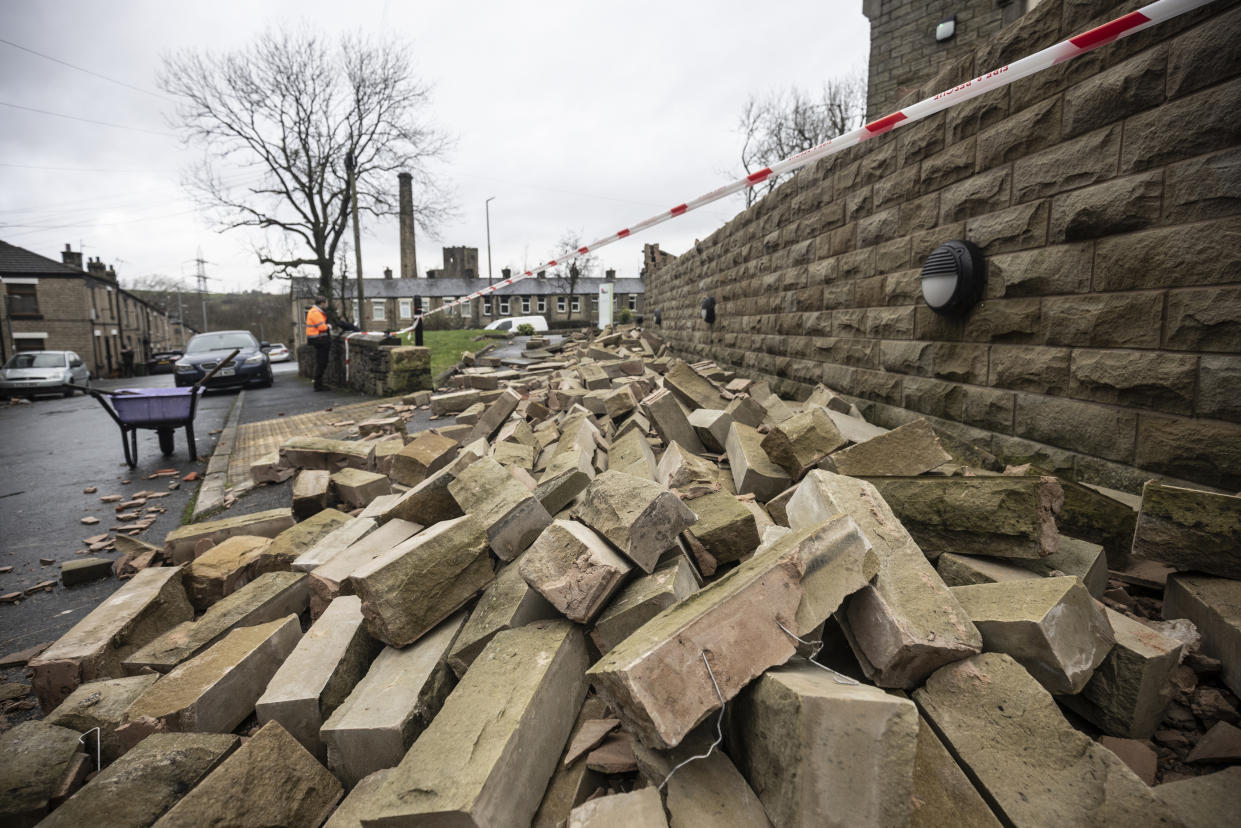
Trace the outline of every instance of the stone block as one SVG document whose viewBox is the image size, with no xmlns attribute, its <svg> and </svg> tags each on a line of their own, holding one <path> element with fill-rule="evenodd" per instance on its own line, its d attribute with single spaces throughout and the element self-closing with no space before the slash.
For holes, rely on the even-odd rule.
<svg viewBox="0 0 1241 828">
<path fill-rule="evenodd" d="M 997 808 L 1006 823 L 1018 826 L 1067 825 L 1177 825 L 1176 815 L 1114 754 L 1068 724 L 1051 696 L 1019 663 L 1003 653 L 985 653 L 941 668 L 913 695 L 921 710 Z"/>
<path fill-rule="evenodd" d="M 166 813 L 156 824 L 162 828 L 201 826 L 206 815 L 223 825 L 251 828 L 280 825 L 289 828 L 315 828 L 325 821 L 343 794 L 342 786 L 303 747 L 276 722 L 266 724 Z"/>
<path fill-rule="evenodd" d="M 275 572 L 263 575 L 213 605 L 196 621 L 182 622 L 123 659 L 124 670 L 131 675 L 151 669 L 164 674 L 220 641 L 234 629 L 262 624 L 304 611 L 308 603 L 307 578 L 303 573 Z"/>
<path fill-rule="evenodd" d="M 331 488 L 337 500 L 350 509 L 362 508 L 370 504 L 374 499 L 392 493 L 389 478 L 381 474 L 351 468 L 347 468 L 333 474 L 330 479 Z"/>
<path fill-rule="evenodd" d="M 190 601 L 196 611 L 202 612 L 225 596 L 234 592 L 251 580 L 255 563 L 261 558 L 272 543 L 272 539 L 245 535 L 235 535 L 214 546 L 185 566 L 183 578 Z"/>
<path fill-rule="evenodd" d="M 475 389 L 468 389 L 462 391 L 432 395 L 429 402 L 432 414 L 436 416 L 444 416 L 458 413 L 479 402 L 481 393 Z"/>
<path fill-rule="evenodd" d="M 794 652 L 792 631 L 802 596 L 803 561 L 794 550 L 769 551 L 750 559 L 701 590 L 663 611 L 616 645 L 586 673 L 598 692 L 619 714 L 628 731 L 638 736 L 646 746 L 661 749 L 675 747 L 696 725 L 721 706 L 720 695 L 727 701 L 769 667 L 785 662 Z M 713 661 L 714 683 L 703 658 Z"/>
<path fill-rule="evenodd" d="M 292 509 L 294 517 L 298 520 L 303 520 L 326 508 L 329 501 L 330 471 L 318 469 L 304 469 L 298 473 L 294 479 L 292 493 Z"/>
<path fill-rule="evenodd" d="M 276 484 L 282 483 L 291 477 L 295 470 L 284 465 L 278 450 L 270 452 L 251 464 L 249 468 L 251 480 L 256 484 L 263 484 L 267 483 Z"/>
<path fill-rule="evenodd" d="M 1059 540 L 1055 518 L 1063 502 L 1063 490 L 1055 477 L 1013 476 L 927 477 L 877 477 L 869 479 L 927 556 L 933 560 L 945 551 L 994 557 L 1037 559 L 1053 554 L 1058 550 Z"/>
<path fill-rule="evenodd" d="M 755 428 L 763 424 L 767 416 L 766 409 L 755 399 L 747 395 L 743 395 L 735 398 L 724 408 L 725 414 L 734 422 L 746 425 Z"/>
<path fill-rule="evenodd" d="M 612 441 L 608 451 L 608 469 L 648 479 L 656 479 L 657 465 L 653 450 L 645 435 L 637 429 L 631 429 L 624 434 L 616 436 Z"/>
<path fill-rule="evenodd" d="M 392 469 L 392 465 L 396 454 L 400 452 L 405 446 L 405 440 L 403 434 L 394 434 L 375 442 L 375 471 L 383 475 L 389 475 Z"/>
<path fill-rule="evenodd" d="M 379 790 L 393 769 L 387 768 L 375 772 L 360 780 L 345 797 L 322 828 L 362 828 L 362 819 L 373 797 Z"/>
<path fill-rule="evenodd" d="M 798 657 L 782 667 L 771 668 L 740 696 L 733 712 L 732 727 L 738 767 L 754 789 L 775 826 L 859 825 L 884 826 L 908 824 L 912 808 L 912 793 L 919 718 L 913 702 L 867 685 L 842 683 L 817 665 Z"/>
<path fill-rule="evenodd" d="M 252 564 L 251 577 L 273 571 L 288 571 L 302 554 L 341 527 L 353 520 L 350 516 L 338 510 L 329 508 L 319 512 L 312 517 L 298 523 L 275 536 L 265 550 Z"/>
<path fill-rule="evenodd" d="M 107 558 L 88 557 L 63 562 L 60 567 L 60 575 L 62 584 L 67 587 L 74 586 L 112 576 L 112 560 Z"/>
<path fill-rule="evenodd" d="M 489 439 L 512 414 L 521 400 L 521 395 L 509 387 L 501 391 L 488 405 L 462 443 L 467 444 L 478 439 Z"/>
<path fill-rule="evenodd" d="M 1241 424 L 1216 422 L 1194 419 L 1179 419 L 1144 414 L 1139 416 L 1135 465 L 1142 469 L 1190 480 L 1201 480 L 1209 485 L 1236 490 L 1241 488 Z"/>
<path fill-rule="evenodd" d="M 1076 577 L 1063 576 L 1029 581 L 1009 581 L 953 587 L 952 592 L 982 635 L 984 647 L 989 651 L 1002 652 L 1012 656 L 1052 693 L 1079 694 L 1111 650 L 1115 637 L 1102 607 L 1096 603 Z"/>
<path fill-rule="evenodd" d="M 1170 413 L 1189 414 L 1192 409 L 1197 368 L 1197 356 L 1148 352 L 1094 351 L 1080 349 L 1073 351 L 1071 393 L 1074 397 L 1101 402 L 1162 410 Z"/>
<path fill-rule="evenodd" d="M 1216 150 L 1238 145 L 1238 125 L 1222 113 L 1241 107 L 1241 81 L 1234 78 L 1129 118 L 1124 124 L 1124 145 L 1120 155 L 1120 171 L 1126 172 L 1150 169 L 1183 159 L 1198 156 Z M 1195 120 L 1195 130 L 1183 135 L 1172 134 L 1169 130 L 1191 118 Z"/>
<path fill-rule="evenodd" d="M 99 728 L 98 739 L 104 763 L 110 763 L 125 753 L 127 746 L 115 736 L 117 728 L 124 724 L 125 713 L 133 702 L 159 678 L 155 673 L 137 676 L 99 680 L 80 685 L 57 707 L 44 717 L 44 722 L 84 733 L 94 728 Z"/>
<path fill-rule="evenodd" d="M 705 449 L 699 435 L 675 397 L 666 387 L 654 391 L 641 400 L 641 409 L 666 445 L 678 442 L 692 453 L 703 453 Z"/>
<path fill-rule="evenodd" d="M 567 740 L 585 693 L 586 646 L 580 632 L 566 621 L 544 621 L 499 633 L 483 650 L 441 709 L 376 795 L 364 824 L 377 826 L 436 820 L 478 825 L 519 826 L 529 825 Z"/>
<path fill-rule="evenodd" d="M 520 563 L 529 551 L 498 570 L 493 581 L 483 592 L 453 644 L 447 661 L 458 678 L 463 675 L 476 657 L 496 634 L 504 630 L 523 626 L 534 621 L 557 618 L 559 613 L 541 594 L 527 583 L 520 573 Z"/>
<path fill-rule="evenodd" d="M 232 734 L 190 733 L 153 733 L 100 773 L 40 824 L 52 828 L 76 828 L 99 823 L 101 816 L 106 815 L 107 825 L 116 828 L 144 828 L 153 824 L 183 796 L 237 749 L 241 740 Z"/>
<path fill-rule="evenodd" d="M 27 663 L 33 672 L 32 685 L 44 711 L 49 712 L 63 702 L 74 689 L 86 682 L 126 675 L 122 663 L 133 653 L 180 623 L 193 618 L 193 611 L 181 584 L 181 567 L 155 567 L 142 570 L 96 607 L 47 649 Z"/>
<path fill-rule="evenodd" d="M 720 454 L 725 452 L 728 433 L 732 420 L 731 416 L 722 410 L 708 409 L 696 409 L 689 414 L 688 421 L 705 450 Z"/>
<path fill-rule="evenodd" d="M 1228 824 L 1235 812 L 1236 789 L 1241 783 L 1241 767 L 1234 766 L 1210 774 L 1167 782 L 1157 786 L 1156 794 L 1174 810 L 1179 820 L 1188 828 L 1213 828 Z"/>
<path fill-rule="evenodd" d="M 289 468 L 326 470 L 332 472 L 348 467 L 370 470 L 374 470 L 374 443 L 368 442 L 330 439 L 306 436 L 296 436 L 284 441 L 279 450 L 281 463 Z"/>
<path fill-rule="evenodd" d="M 816 527 L 839 514 L 851 515 L 879 558 L 879 570 L 872 585 L 864 587 L 846 601 L 838 616 L 854 654 L 868 676 L 879 686 L 901 688 L 917 686 L 926 676 L 943 665 L 977 653 L 982 647 L 981 635 L 873 484 L 815 469 L 806 476 L 788 503 L 787 513 L 792 530 Z"/>
<path fill-rule="evenodd" d="M 639 400 L 636 395 L 636 389 L 632 383 L 626 383 L 607 392 L 603 400 L 606 415 L 615 422 L 623 419 L 637 408 Z"/>
<path fill-rule="evenodd" d="M 1089 292 L 1094 246 L 1088 243 L 1049 246 L 1035 250 L 998 255 L 988 260 L 988 283 L 985 293 L 987 297 L 1002 298 L 1035 297 L 1049 295 Z M 992 358 L 999 351 L 1028 352 L 1029 348 L 992 348 Z M 1009 368 L 1021 368 L 1019 362 Z M 1065 385 L 1053 386 L 1062 389 Z"/>
<path fill-rule="evenodd" d="M 20 723 L 0 736 L 0 821 L 15 828 L 33 826 L 51 811 L 61 782 L 72 774 L 79 750 L 79 735 L 76 731 L 38 721 L 28 721 Z"/>
<path fill-rule="evenodd" d="M 164 546 L 165 557 L 177 564 L 187 563 L 195 557 L 197 547 L 205 542 L 214 545 L 234 535 L 247 535 L 272 538 L 294 525 L 295 521 L 292 510 L 288 508 L 277 508 L 261 512 L 184 525 L 166 535 Z"/>
<path fill-rule="evenodd" d="M 784 469 L 792 479 L 798 479 L 830 454 L 847 445 L 847 441 L 836 427 L 830 416 L 822 407 L 815 406 L 775 424 L 759 444 L 769 457 Z"/>
<path fill-rule="evenodd" d="M 1025 580 L 1044 577 L 1027 569 L 1017 566 L 1015 559 L 999 559 L 956 554 L 944 552 L 936 560 L 936 568 L 943 581 L 950 587 L 1018 580 Z"/>
<path fill-rule="evenodd" d="M 375 518 L 382 523 L 394 519 L 402 519 L 430 525 L 436 522 L 461 516 L 463 512 L 447 488 L 464 469 L 484 455 L 472 449 L 464 449 L 452 462 L 402 494 Z"/>
<path fill-rule="evenodd" d="M 142 693 L 127 710 L 126 717 L 131 722 L 146 717 L 156 720 L 167 730 L 183 732 L 229 732 L 251 715 L 257 701 L 277 669 L 293 650 L 302 634 L 297 616 L 291 615 L 271 622 L 236 629 L 203 652 L 175 668 Z"/>
<path fill-rule="evenodd" d="M 674 493 L 656 483 L 619 472 L 608 471 L 597 476 L 585 489 L 581 500 L 572 515 L 609 541 L 645 572 L 651 572 L 662 554 L 675 543 L 677 535 L 695 522 L 695 515 Z"/>
<path fill-rule="evenodd" d="M 539 500 L 504 468 L 491 458 L 482 458 L 472 463 L 448 486 L 449 492 L 461 509 L 485 529 L 488 543 L 501 560 L 510 561 L 527 548 L 551 521 L 551 516 Z"/>
<path fill-rule="evenodd" d="M 760 542 L 760 535 L 754 514 L 732 494 L 725 492 L 718 492 L 693 499 L 691 505 L 698 520 L 687 530 L 718 564 L 736 561 L 753 552 Z"/>
<path fill-rule="evenodd" d="M 414 644 L 404 649 L 386 648 L 379 653 L 362 679 L 322 726 L 320 736 L 327 748 L 327 765 L 348 789 L 375 771 L 396 766 L 417 737 L 435 717 L 455 682 L 446 662 L 447 652 L 465 619 L 462 612 L 448 620 Z"/>
<path fill-rule="evenodd" d="M 654 471 L 653 479 L 662 486 L 688 494 L 703 489 L 710 490 L 719 488 L 720 470 L 715 464 L 692 453 L 678 443 L 673 442 L 667 447 Z M 609 464 L 609 469 L 623 470 Z"/>
<path fill-rule="evenodd" d="M 590 636 L 600 653 L 605 654 L 613 647 L 659 613 L 699 590 L 699 582 L 690 562 L 683 556 L 679 556 L 660 566 L 652 573 L 633 580 L 619 592 L 596 619 Z"/>
<path fill-rule="evenodd" d="M 688 364 L 678 361 L 663 376 L 664 387 L 668 389 L 691 411 L 698 408 L 715 409 L 726 409 L 728 401 L 714 384 L 694 371 Z"/>
<path fill-rule="evenodd" d="M 352 586 L 346 582 L 351 574 L 372 560 L 405 542 L 423 529 L 422 525 L 397 518 L 389 521 L 338 552 L 310 572 L 308 584 L 312 614 L 316 617 L 323 612 L 336 596 L 349 593 Z"/>
<path fill-rule="evenodd" d="M 1060 703 L 1087 719 L 1109 735 L 1134 739 L 1146 739 L 1153 735 L 1162 720 L 1164 710 L 1173 693 L 1172 677 L 1181 660 L 1183 645 L 1142 623 L 1110 609 L 1104 609 L 1117 642 L 1079 694 L 1060 697 Z"/>
<path fill-rule="evenodd" d="M 1000 828 L 1001 824 L 986 802 L 926 721 L 921 717 L 918 723 L 917 746 L 915 757 L 913 783 L 913 811 L 910 823 L 911 828 L 938 828 L 945 825 L 953 825 L 962 828 Z"/>
<path fill-rule="evenodd" d="M 589 528 L 575 521 L 555 520 L 541 534 L 521 558 L 519 569 L 522 578 L 535 589 L 565 617 L 577 623 L 590 623 L 621 585 L 631 569 L 629 562 L 613 551 L 607 543 Z"/>
<path fill-rule="evenodd" d="M 761 446 L 763 437 L 757 430 L 739 422 L 733 422 L 730 427 L 726 448 L 733 481 L 738 493 L 753 493 L 758 500 L 765 502 L 778 494 L 790 485 L 791 481 L 787 473 L 768 456 Z"/>
<path fill-rule="evenodd" d="M 1049 209 L 1046 200 L 1038 200 L 972 218 L 966 222 L 966 239 L 974 242 L 989 256 L 994 254 L 1040 247 L 1046 243 L 1046 231 Z"/>
<path fill-rule="evenodd" d="M 1115 175 L 1121 146 L 1121 129 L 1119 125 L 1113 125 L 1056 145 L 1048 149 L 1021 159 L 1014 164 L 1013 183 L 1015 201 L 1021 202 L 1107 180 Z"/>
<path fill-rule="evenodd" d="M 322 565 L 376 528 L 378 524 L 373 518 L 350 518 L 316 541 L 307 544 L 304 550 L 293 561 L 291 566 L 294 571 L 309 572 Z M 336 510 L 325 510 L 322 515 Z"/>
<path fill-rule="evenodd" d="M 938 438 L 926 420 L 919 418 L 900 427 L 834 453 L 831 459 L 838 473 L 853 476 L 883 476 L 918 475 L 951 461 L 951 456 L 943 448 Z"/>
<path fill-rule="evenodd" d="M 847 413 L 843 413 L 829 408 L 828 413 L 834 424 L 843 436 L 851 443 L 861 443 L 886 433 L 888 429 L 869 423 L 859 415 L 853 416 Z"/>
<path fill-rule="evenodd" d="M 702 730 L 686 739 L 678 749 L 670 752 L 655 752 L 634 742 L 633 749 L 641 773 L 655 785 L 667 780 L 666 810 L 669 816 L 669 824 L 675 828 L 703 825 L 720 826 L 724 828 L 769 828 L 771 824 L 757 796 L 728 756 L 718 749 L 707 754 L 708 741 L 694 737 Z M 692 756 L 702 757 L 682 765 L 672 774 L 673 769 Z"/>
<path fill-rule="evenodd" d="M 1043 577 L 1052 577 L 1060 575 L 1070 575 L 1078 577 L 1091 595 L 1097 599 L 1103 595 L 1108 579 L 1108 563 L 1101 545 L 1078 539 L 1060 535 L 1058 551 L 1048 556 L 1037 559 L 1008 559 L 1013 565 Z"/>
<path fill-rule="evenodd" d="M 334 600 L 300 640 L 293 651 L 276 672 L 255 705 L 258 721 L 262 724 L 275 720 L 321 762 L 326 758 L 326 748 L 319 736 L 322 725 L 365 675 L 381 645 L 368 635 L 364 627 L 360 598 L 356 596 L 340 596 Z"/>
<path fill-rule="evenodd" d="M 1236 694 L 1241 695 L 1241 582 L 1229 579 L 1195 575 L 1177 574 L 1168 578 L 1162 612 L 1165 619 L 1186 618 L 1193 622 L 1202 637 L 1202 650 L 1206 655 L 1220 660 L 1222 665 L 1221 676 L 1224 683 Z"/>
<path fill-rule="evenodd" d="M 507 469 L 519 468 L 528 472 L 533 469 L 536 458 L 536 447 L 516 442 L 497 442 L 491 452 L 491 457 Z"/>
<path fill-rule="evenodd" d="M 1137 559 L 1161 561 L 1179 570 L 1191 570 L 1241 581 L 1241 557 L 1237 554 L 1241 546 L 1241 497 L 1168 485 L 1152 480 L 1145 484 L 1132 547 L 1132 555 Z"/>
<path fill-rule="evenodd" d="M 846 515 L 837 515 L 817 525 L 801 526 L 779 536 L 763 547 L 763 554 L 783 555 L 789 552 L 798 558 L 804 571 L 801 583 L 803 594 L 797 609 L 793 631 L 800 637 L 811 636 L 841 605 L 848 596 L 866 588 L 879 572 L 880 566 L 879 558 L 853 518 Z"/>
<path fill-rule="evenodd" d="M 451 463 L 461 449 L 461 444 L 455 440 L 445 437 L 433 429 L 422 432 L 392 458 L 391 480 L 406 486 L 416 486 L 437 471 Z"/>
<path fill-rule="evenodd" d="M 1158 223 L 1163 203 L 1163 170 L 1156 173 L 1144 173 L 1098 184 L 1059 195 L 1052 200 L 1049 231 L 1049 243 L 1073 242 L 1144 229 Z"/>
<path fill-rule="evenodd" d="M 436 627 L 485 588 L 494 578 L 484 526 L 471 516 L 438 523 L 363 564 L 349 576 L 350 589 L 362 599 L 361 609 L 369 635 L 391 646 L 405 647 Z"/>
<path fill-rule="evenodd" d="M 654 788 L 646 787 L 629 792 L 607 795 L 586 801 L 572 810 L 567 821 L 568 828 L 667 828 L 668 824 L 660 794 Z"/>
</svg>

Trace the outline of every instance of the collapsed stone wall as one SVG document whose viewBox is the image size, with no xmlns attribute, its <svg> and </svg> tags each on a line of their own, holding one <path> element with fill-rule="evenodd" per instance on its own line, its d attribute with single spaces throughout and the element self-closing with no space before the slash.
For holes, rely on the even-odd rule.
<svg viewBox="0 0 1241 828">
<path fill-rule="evenodd" d="M 711 236 L 648 277 L 648 307 L 662 310 L 662 334 L 680 356 L 703 358 L 768 379 L 779 393 L 804 397 L 818 381 L 853 399 L 870 420 L 892 427 L 926 415 L 941 432 L 980 446 L 1010 462 L 1032 461 L 1060 474 L 1136 492 L 1144 480 L 1159 475 L 1235 490 L 1241 486 L 1241 124 L 1241 7 L 1220 1 L 846 151 L 802 171 Z M 911 99 L 933 94 L 1136 8 L 1139 4 L 1046 0 L 987 44 L 930 80 Z M 935 315 L 920 298 L 920 267 L 935 246 L 960 237 L 978 244 L 987 256 L 986 298 L 960 323 Z M 698 305 L 708 295 L 717 301 L 714 326 L 701 321 Z"/>
<path fill-rule="evenodd" d="M 349 372 L 346 380 L 344 341 L 333 337 L 329 365 L 324 378 L 329 385 L 351 388 L 362 393 L 378 396 L 389 396 L 431 389 L 433 385 L 430 370 L 430 350 L 425 347 L 391 345 L 399 340 L 377 334 L 361 334 L 349 338 Z M 315 366 L 315 352 L 313 346 L 302 344 L 297 351 L 300 376 L 313 378 Z"/>
</svg>

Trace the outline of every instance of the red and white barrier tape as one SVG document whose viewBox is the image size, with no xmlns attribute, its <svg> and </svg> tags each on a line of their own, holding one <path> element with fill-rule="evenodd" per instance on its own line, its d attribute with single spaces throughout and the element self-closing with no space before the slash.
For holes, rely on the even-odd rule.
<svg viewBox="0 0 1241 828">
<path fill-rule="evenodd" d="M 1079 56 L 1094 49 L 1205 5 L 1212 0 L 1157 0 L 1149 5 L 1014 62 L 992 70 L 775 164 L 582 247 L 575 252 L 583 255 L 761 183 L 773 176 L 791 172 L 897 128 L 905 126 L 963 102 Z M 410 326 L 392 333 L 399 334 L 414 330 L 425 316 L 463 304 L 528 278 L 560 263 L 552 258 L 517 276 L 503 280 L 418 315 Z"/>
</svg>

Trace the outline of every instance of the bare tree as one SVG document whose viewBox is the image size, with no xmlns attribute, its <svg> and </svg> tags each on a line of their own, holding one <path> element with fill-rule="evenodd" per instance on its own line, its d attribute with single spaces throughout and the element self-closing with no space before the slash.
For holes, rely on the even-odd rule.
<svg viewBox="0 0 1241 828">
<path fill-rule="evenodd" d="M 826 82 L 817 98 L 802 90 L 794 88 L 760 97 L 753 95 L 746 101 L 739 119 L 739 129 L 744 139 L 741 151 L 741 162 L 746 176 L 791 156 L 809 149 L 862 125 L 865 119 L 866 97 L 865 83 L 860 74 Z M 778 176 L 771 176 L 761 185 L 743 190 L 747 208 L 777 185 Z"/>
<path fill-rule="evenodd" d="M 331 298 L 334 268 L 350 209 L 345 166 L 348 155 L 356 160 L 358 210 L 376 217 L 396 213 L 395 173 L 405 171 L 414 176 L 416 221 L 429 233 L 451 213 L 450 199 L 429 172 L 429 164 L 447 151 L 447 137 L 418 117 L 429 104 L 429 89 L 413 75 L 408 47 L 391 40 L 345 35 L 335 45 L 306 28 L 268 30 L 247 47 L 224 54 L 185 50 L 164 56 L 159 86 L 178 99 L 176 125 L 186 143 L 202 147 L 204 158 L 187 176 L 192 193 L 217 218 L 220 229 L 256 228 L 262 233 L 254 248 L 260 263 L 270 267 L 269 278 L 292 278 L 303 268 L 317 269 L 320 291 Z M 251 173 L 238 184 L 236 168 Z"/>
<path fill-rule="evenodd" d="M 597 267 L 597 257 L 591 253 L 579 253 L 583 243 L 580 231 L 566 230 L 557 244 L 556 265 L 548 271 L 548 277 L 555 280 L 557 289 L 568 296 L 566 319 L 572 319 L 573 311 L 573 300 L 578 282 L 583 277 L 589 278 Z"/>
</svg>

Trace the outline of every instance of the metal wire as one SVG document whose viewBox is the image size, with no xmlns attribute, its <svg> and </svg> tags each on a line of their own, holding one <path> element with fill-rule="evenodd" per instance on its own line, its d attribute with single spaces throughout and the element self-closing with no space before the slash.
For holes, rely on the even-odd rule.
<svg viewBox="0 0 1241 828">
<path fill-rule="evenodd" d="M 818 662 L 814 661 L 814 657 L 821 651 L 824 645 L 824 641 L 807 641 L 800 638 L 778 621 L 775 623 L 789 636 L 800 643 L 814 648 L 808 656 L 810 663 L 830 674 L 834 681 L 840 684 L 860 686 L 860 682 L 850 677 L 844 675 Z"/>
<path fill-rule="evenodd" d="M 701 655 L 721 705 L 720 711 L 717 720 L 717 735 L 715 740 L 704 754 L 693 756 L 677 764 L 667 775 L 657 788 L 658 791 L 662 791 L 670 779 L 678 770 L 691 762 L 709 757 L 717 746 L 722 742 L 722 723 L 726 702 L 719 687 L 704 650 Z"/>
</svg>

